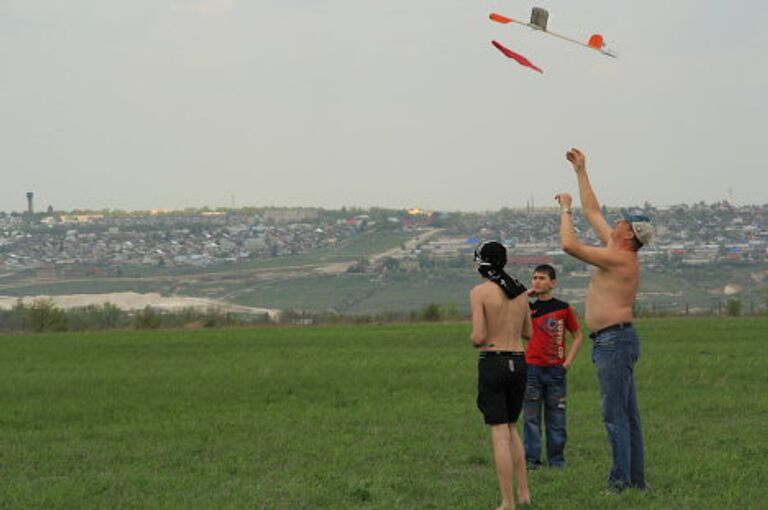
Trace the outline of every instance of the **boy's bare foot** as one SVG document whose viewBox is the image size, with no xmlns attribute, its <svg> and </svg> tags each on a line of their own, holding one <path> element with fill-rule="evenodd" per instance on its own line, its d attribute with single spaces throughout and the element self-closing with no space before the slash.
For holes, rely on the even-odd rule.
<svg viewBox="0 0 768 510">
<path fill-rule="evenodd" d="M 518 502 L 521 504 L 530 504 L 531 502 L 531 498 L 529 489 L 524 491 L 518 491 Z"/>
</svg>

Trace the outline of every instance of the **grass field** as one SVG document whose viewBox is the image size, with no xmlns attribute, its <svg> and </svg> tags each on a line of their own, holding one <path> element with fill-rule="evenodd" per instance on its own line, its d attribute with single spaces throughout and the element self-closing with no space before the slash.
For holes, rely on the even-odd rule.
<svg viewBox="0 0 768 510">
<path fill-rule="evenodd" d="M 488 434 L 474 405 L 476 356 L 467 341 L 467 324 L 377 326 L 95 333 L 0 337 L 0 508 L 75 508 L 438 509 L 491 509 L 498 502 Z M 535 509 L 760 509 L 767 505 L 768 362 L 765 353 L 768 318 L 647 320 L 638 323 L 644 350 L 636 374 L 646 439 L 647 473 L 653 492 L 602 496 L 611 456 L 600 416 L 596 380 L 587 345 L 569 374 L 569 438 L 566 470 L 539 470 L 529 474 Z"/>
</svg>

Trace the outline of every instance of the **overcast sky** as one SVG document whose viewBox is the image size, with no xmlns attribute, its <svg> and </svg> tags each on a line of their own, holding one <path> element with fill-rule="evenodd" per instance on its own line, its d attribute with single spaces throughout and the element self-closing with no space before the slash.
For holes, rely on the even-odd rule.
<svg viewBox="0 0 768 510">
<path fill-rule="evenodd" d="M 768 4 L 760 1 L 664 0 L 627 1 L 557 0 L 537 2 L 550 11 L 549 29 L 584 40 L 597 31 L 620 56 L 616 60 L 523 27 L 490 23 L 487 16 L 493 11 L 527 20 L 532 4 L 518 1 L 412 0 L 0 0 L 0 210 L 23 210 L 27 191 L 35 191 L 37 208 L 176 208 L 195 206 L 299 206 L 419 207 L 442 210 L 490 210 L 506 206 L 549 205 L 556 191 L 576 191 L 575 180 L 563 153 L 573 145 L 587 152 L 589 171 L 600 200 L 610 205 L 690 203 L 734 198 L 737 204 L 768 203 L 768 169 L 765 160 L 768 77 Z M 545 71 L 543 76 L 504 58 L 489 42 L 494 39 L 523 54 Z"/>
</svg>

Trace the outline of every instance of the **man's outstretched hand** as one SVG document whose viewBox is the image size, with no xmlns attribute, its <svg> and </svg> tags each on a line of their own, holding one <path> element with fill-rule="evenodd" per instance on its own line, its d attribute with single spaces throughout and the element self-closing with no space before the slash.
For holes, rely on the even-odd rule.
<svg viewBox="0 0 768 510">
<path fill-rule="evenodd" d="M 571 148 L 566 154 L 566 158 L 572 164 L 575 171 L 580 172 L 585 171 L 585 162 L 586 158 L 583 152 L 576 148 Z"/>
<path fill-rule="evenodd" d="M 572 196 L 568 193 L 560 193 L 554 197 L 558 202 L 562 210 L 565 208 L 570 209 L 572 204 Z"/>
</svg>

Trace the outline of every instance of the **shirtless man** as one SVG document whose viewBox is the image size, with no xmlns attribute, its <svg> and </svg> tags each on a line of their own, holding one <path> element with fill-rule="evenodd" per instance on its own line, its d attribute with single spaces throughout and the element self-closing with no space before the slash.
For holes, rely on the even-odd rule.
<svg viewBox="0 0 768 510">
<path fill-rule="evenodd" d="M 474 287 L 470 294 L 472 317 L 471 342 L 479 351 L 477 404 L 490 431 L 493 444 L 495 464 L 502 498 L 501 504 L 497 510 L 515 509 L 515 500 L 513 492 L 513 477 L 516 481 L 518 503 L 529 503 L 530 499 L 522 441 L 515 426 L 522 408 L 526 379 L 523 339 L 530 340 L 532 329 L 526 287 L 502 270 L 507 260 L 506 248 L 498 242 L 485 242 L 475 250 L 475 260 L 478 264 L 478 271 L 487 281 Z"/>
<path fill-rule="evenodd" d="M 604 246 L 598 247 L 581 244 L 574 233 L 571 210 L 572 198 L 567 192 L 556 196 L 561 208 L 560 238 L 563 250 L 568 254 L 596 267 L 587 291 L 585 317 L 593 344 L 592 358 L 597 370 L 601 396 L 601 411 L 612 450 L 613 464 L 608 480 L 609 490 L 620 491 L 630 486 L 645 490 L 643 440 L 634 380 L 634 368 L 640 354 L 639 339 L 632 324 L 633 316 L 632 309 L 635 302 L 639 285 L 639 272 L 638 251 L 651 240 L 652 230 L 649 218 L 622 213 L 623 218 L 617 221 L 613 228 L 605 221 L 587 175 L 584 153 L 574 148 L 565 155 L 576 173 L 583 213 Z"/>
</svg>

